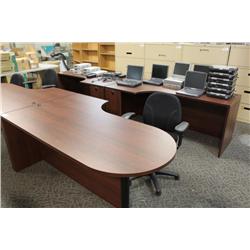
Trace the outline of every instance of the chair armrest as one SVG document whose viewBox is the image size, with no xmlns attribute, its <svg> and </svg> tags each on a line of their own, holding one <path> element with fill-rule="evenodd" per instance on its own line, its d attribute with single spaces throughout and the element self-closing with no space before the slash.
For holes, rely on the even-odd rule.
<svg viewBox="0 0 250 250">
<path fill-rule="evenodd" d="M 32 80 L 28 81 L 25 81 L 24 84 L 33 84 L 37 82 L 36 80 Z"/>
<path fill-rule="evenodd" d="M 184 133 L 187 129 L 189 127 L 189 123 L 185 121 L 182 121 L 181 123 L 176 126 L 175 127 L 175 131 L 180 134 Z"/>
<path fill-rule="evenodd" d="M 129 119 L 133 116 L 137 114 L 133 112 L 128 112 L 124 114 L 120 117 L 126 118 L 124 119 Z"/>
<path fill-rule="evenodd" d="M 49 88 L 56 87 L 56 85 L 44 85 L 40 88 L 44 89 Z"/>
</svg>

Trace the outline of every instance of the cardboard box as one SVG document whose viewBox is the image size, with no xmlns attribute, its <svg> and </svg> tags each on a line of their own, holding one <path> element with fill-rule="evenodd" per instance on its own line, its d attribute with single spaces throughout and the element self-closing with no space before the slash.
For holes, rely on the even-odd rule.
<svg viewBox="0 0 250 250">
<path fill-rule="evenodd" d="M 12 65 L 10 64 L 5 65 L 1 64 L 0 65 L 0 73 L 3 73 L 12 71 Z"/>
<path fill-rule="evenodd" d="M 25 53 L 30 62 L 31 69 L 32 68 L 38 68 L 39 64 L 39 60 L 37 55 L 36 52 L 27 52 Z"/>
<path fill-rule="evenodd" d="M 10 61 L 10 57 L 11 57 L 9 52 L 0 52 L 0 57 L 1 61 Z"/>
<path fill-rule="evenodd" d="M 15 54 L 17 57 L 25 57 L 25 53 L 23 48 L 12 48 L 12 50 Z"/>
<path fill-rule="evenodd" d="M 17 65 L 18 67 L 18 71 L 22 71 L 27 70 L 31 68 L 29 60 L 27 57 L 19 57 L 21 58 L 16 58 Z"/>
</svg>

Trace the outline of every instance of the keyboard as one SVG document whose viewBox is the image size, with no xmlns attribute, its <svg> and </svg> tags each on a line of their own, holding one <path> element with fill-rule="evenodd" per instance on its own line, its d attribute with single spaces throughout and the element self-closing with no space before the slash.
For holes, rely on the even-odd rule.
<svg viewBox="0 0 250 250">
<path fill-rule="evenodd" d="M 119 86 L 120 85 L 131 87 L 135 87 L 138 86 L 142 84 L 142 81 L 141 80 L 129 79 L 125 79 L 123 80 L 119 80 L 116 82 Z"/>
<path fill-rule="evenodd" d="M 184 88 L 178 91 L 177 92 L 177 93 L 190 96 L 198 97 L 204 94 L 205 91 L 202 89 L 186 88 Z"/>
<path fill-rule="evenodd" d="M 159 86 L 163 84 L 163 80 L 161 79 L 155 78 L 153 78 L 149 80 L 144 80 L 143 83 L 148 84 L 155 85 Z"/>
</svg>

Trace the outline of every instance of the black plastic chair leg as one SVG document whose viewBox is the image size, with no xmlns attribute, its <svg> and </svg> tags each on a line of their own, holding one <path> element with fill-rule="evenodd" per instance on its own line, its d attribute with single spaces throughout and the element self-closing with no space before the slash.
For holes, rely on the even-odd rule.
<svg viewBox="0 0 250 250">
<path fill-rule="evenodd" d="M 150 180 L 152 181 L 153 187 L 154 185 L 156 195 L 160 196 L 161 194 L 161 190 L 160 185 L 158 181 L 155 173 L 151 174 L 150 175 Z"/>
<path fill-rule="evenodd" d="M 160 175 L 173 177 L 176 179 L 174 180 L 179 180 L 180 178 L 178 174 L 171 171 L 160 172 L 159 170 L 159 172 L 155 172 L 156 175 Z"/>
</svg>

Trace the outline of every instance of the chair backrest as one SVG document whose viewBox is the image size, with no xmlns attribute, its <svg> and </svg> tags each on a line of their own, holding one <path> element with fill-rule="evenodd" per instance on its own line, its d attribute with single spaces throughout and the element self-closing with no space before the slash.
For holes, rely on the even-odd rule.
<svg viewBox="0 0 250 250">
<path fill-rule="evenodd" d="M 152 94 L 148 97 L 144 106 L 143 115 L 143 119 L 144 123 L 157 127 L 164 130 L 165 131 L 174 131 L 174 127 L 182 121 L 182 115 L 181 104 L 179 100 L 175 95 L 164 93 L 159 93 L 157 92 Z"/>
<path fill-rule="evenodd" d="M 24 82 L 24 78 L 21 74 L 17 73 L 15 73 L 11 76 L 10 83 L 23 87 L 25 87 Z"/>
<path fill-rule="evenodd" d="M 42 84 L 43 86 L 50 85 L 54 85 L 58 86 L 58 82 L 57 73 L 56 74 L 55 70 L 51 69 L 47 69 L 47 71 L 46 69 L 42 75 Z"/>
</svg>

